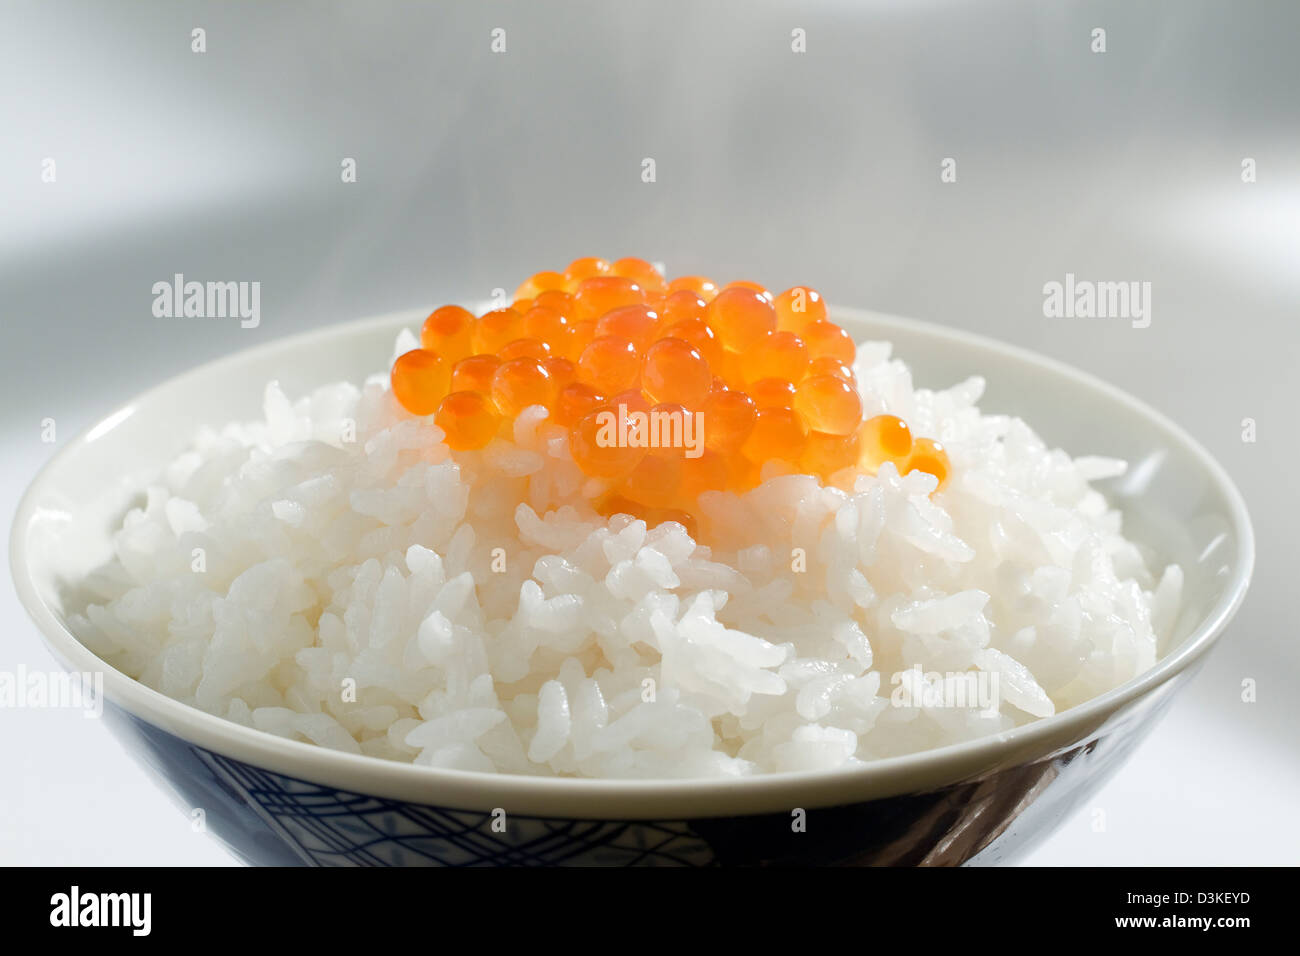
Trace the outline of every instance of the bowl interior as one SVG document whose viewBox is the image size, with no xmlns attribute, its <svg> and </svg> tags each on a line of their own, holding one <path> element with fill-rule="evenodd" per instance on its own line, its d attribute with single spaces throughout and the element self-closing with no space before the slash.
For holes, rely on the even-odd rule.
<svg viewBox="0 0 1300 956">
<path fill-rule="evenodd" d="M 858 339 L 892 340 L 895 354 L 909 363 L 917 386 L 943 388 L 977 373 L 988 381 L 982 410 L 1023 416 L 1047 442 L 1077 455 L 1110 455 L 1130 462 L 1127 475 L 1099 485 L 1124 512 L 1127 534 L 1147 547 L 1154 570 L 1174 560 L 1187 572 L 1183 606 L 1171 644 L 1162 655 L 1210 640 L 1240 600 L 1249 576 L 1254 549 L 1242 500 L 1222 470 L 1178 428 L 1118 390 L 1039 356 L 943 327 L 838 308 L 832 315 Z M 259 417 L 265 384 L 275 378 L 292 398 L 316 386 L 343 379 L 358 382 L 389 365 L 397 331 L 418 324 L 421 313 L 404 312 L 275 341 L 206 365 L 148 391 L 69 444 L 39 475 L 20 508 L 13 539 L 13 566 L 20 592 L 64 663 L 84 664 L 84 649 L 72 646 L 67 615 L 81 604 L 74 582 L 111 555 L 110 533 L 138 493 L 140 483 L 182 450 L 197 427 Z"/>
</svg>

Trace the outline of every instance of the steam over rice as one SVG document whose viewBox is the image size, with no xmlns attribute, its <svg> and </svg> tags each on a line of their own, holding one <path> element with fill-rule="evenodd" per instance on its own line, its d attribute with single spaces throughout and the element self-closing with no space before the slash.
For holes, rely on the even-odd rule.
<svg viewBox="0 0 1300 956">
<path fill-rule="evenodd" d="M 913 389 L 909 370 L 883 342 L 860 345 L 856 368 L 866 416 L 889 412 L 944 442 L 953 464 L 948 486 L 932 499 L 935 479 L 918 471 L 901 478 L 893 465 L 829 488 L 810 477 L 777 473 L 745 496 L 711 491 L 700 502 L 708 547 L 697 545 L 681 526 L 598 516 L 587 502 L 600 489 L 569 460 L 563 432 L 533 408 L 516 421 L 513 442 L 498 440 L 479 452 L 450 453 L 431 419 L 412 418 L 392 401 L 385 376 L 326 387 L 293 402 L 271 383 L 262 422 L 203 431 L 155 482 L 115 536 L 116 558 L 86 583 L 101 598 L 73 622 L 86 644 L 119 669 L 170 696 L 238 723 L 335 749 L 439 767 L 527 774 L 632 777 L 736 775 L 845 766 L 999 732 L 1075 705 L 1150 668 L 1173 625 L 1183 576 L 1175 565 L 1155 580 L 1091 480 L 1122 473 L 1124 463 L 1050 450 L 1020 419 L 979 413 L 982 380 L 974 377 L 943 392 Z M 405 332 L 398 353 L 415 345 Z"/>
</svg>

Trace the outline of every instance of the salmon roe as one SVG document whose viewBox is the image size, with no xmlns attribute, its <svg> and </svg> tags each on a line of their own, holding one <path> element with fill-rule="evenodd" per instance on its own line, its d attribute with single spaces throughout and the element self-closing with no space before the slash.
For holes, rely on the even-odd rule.
<svg viewBox="0 0 1300 956">
<path fill-rule="evenodd" d="M 521 337 L 523 329 L 522 315 L 511 307 L 489 311 L 480 317 L 475 327 L 473 337 L 473 350 L 475 354 L 494 354 L 505 345 Z"/>
<path fill-rule="evenodd" d="M 566 282 L 564 275 L 551 271 L 543 271 L 535 274 L 521 284 L 516 291 L 515 295 L 516 299 L 532 299 L 544 292 L 555 290 L 565 290 Z"/>
<path fill-rule="evenodd" d="M 614 275 L 630 279 L 648 293 L 662 295 L 668 291 L 668 285 L 661 273 L 650 263 L 638 258 L 624 258 L 614 262 L 611 266 L 609 271 Z"/>
<path fill-rule="evenodd" d="M 856 432 L 845 435 L 836 435 L 815 431 L 809 431 L 800 462 L 801 470 L 827 478 L 846 468 L 851 468 L 857 465 L 860 455 L 860 437 Z"/>
<path fill-rule="evenodd" d="M 808 348 L 810 358 L 814 360 L 822 358 L 832 358 L 851 366 L 856 355 L 856 347 L 850 335 L 841 327 L 825 319 L 811 323 L 805 327 L 801 335 Z"/>
<path fill-rule="evenodd" d="M 709 304 L 708 321 L 717 333 L 725 348 L 734 352 L 743 352 L 776 328 L 776 315 L 771 303 L 765 294 L 750 288 L 732 285 L 725 289 Z"/>
<path fill-rule="evenodd" d="M 686 290 L 672 291 L 665 299 L 660 311 L 662 325 L 666 326 L 689 320 L 697 320 L 704 321 L 708 306 L 706 300 L 694 291 Z"/>
<path fill-rule="evenodd" d="M 568 319 L 559 308 L 543 304 L 535 304 L 523 317 L 521 328 L 523 337 L 542 341 L 556 351 L 565 343 L 572 330 Z"/>
<path fill-rule="evenodd" d="M 775 407 L 759 408 L 752 428 L 742 447 L 743 454 L 758 465 L 774 459 L 797 462 L 803 451 L 807 429 L 799 415 L 791 409 Z"/>
<path fill-rule="evenodd" d="M 655 331 L 660 321 L 658 313 L 643 305 L 633 305 L 612 309 L 597 320 L 594 331 L 596 336 L 613 336 L 630 341 L 639 349 L 644 350 L 651 345 L 655 337 Z"/>
<path fill-rule="evenodd" d="M 696 348 L 714 371 L 720 371 L 724 363 L 724 350 L 715 333 L 702 318 L 682 320 L 665 327 L 660 334 L 660 338 L 674 338 L 686 341 Z"/>
<path fill-rule="evenodd" d="M 604 397 L 591 386 L 578 382 L 572 382 L 559 388 L 554 409 L 556 423 L 570 427 L 605 402 Z"/>
<path fill-rule="evenodd" d="M 700 276 L 683 276 L 671 280 L 668 287 L 671 295 L 683 291 L 689 291 L 707 304 L 713 300 L 721 290 L 711 279 Z"/>
<path fill-rule="evenodd" d="M 819 375 L 834 375 L 852 383 L 856 383 L 856 377 L 851 366 L 832 356 L 823 356 L 808 363 L 805 372 L 805 377 L 811 377 Z"/>
<path fill-rule="evenodd" d="M 707 362 L 696 348 L 685 340 L 674 338 L 663 338 L 650 347 L 644 358 L 641 375 L 642 389 L 651 399 L 660 402 L 674 402 L 690 408 L 696 407 L 705 400 L 711 390 L 713 377 Z"/>
<path fill-rule="evenodd" d="M 748 391 L 759 408 L 773 407 L 788 408 L 793 407 L 796 391 L 795 385 L 788 380 L 775 378 L 766 378 L 753 383 L 748 387 Z"/>
<path fill-rule="evenodd" d="M 545 407 L 550 425 L 563 429 L 572 461 L 591 479 L 592 506 L 601 514 L 628 512 L 652 522 L 675 520 L 695 532 L 699 494 L 710 491 L 744 492 L 758 484 L 771 465 L 841 483 L 892 462 L 900 473 L 927 472 L 944 488 L 952 472 L 947 450 L 933 438 L 914 437 L 906 421 L 889 414 L 865 418 L 853 368 L 856 351 L 852 336 L 831 319 L 822 297 L 812 287 L 795 286 L 775 295 L 756 282 L 738 281 L 722 285 L 699 274 L 668 279 L 646 259 L 585 257 L 573 260 L 561 271 L 539 271 L 520 284 L 511 307 L 491 309 L 478 316 L 454 304 L 435 309 L 422 324 L 419 347 L 397 357 L 390 372 L 393 398 L 411 415 L 433 416 L 454 452 L 483 448 L 499 435 L 510 436 L 513 420 L 529 406 Z"/>
<path fill-rule="evenodd" d="M 467 357 L 457 362 L 453 368 L 449 387 L 451 391 L 477 391 L 485 394 L 489 392 L 493 377 L 501 361 L 496 355 L 481 354 Z M 408 406 L 408 410 L 415 411 Z"/>
<path fill-rule="evenodd" d="M 575 319 L 598 319 L 610 311 L 626 306 L 640 305 L 644 303 L 645 291 L 631 278 L 610 275 L 593 277 L 580 281 L 572 298 L 572 306 Z"/>
<path fill-rule="evenodd" d="M 862 420 L 862 407 L 860 395 L 853 385 L 841 378 L 831 375 L 822 375 L 807 379 L 800 383 L 795 392 L 793 407 L 801 416 L 810 429 L 833 435 L 848 435 L 857 430 Z"/>
<path fill-rule="evenodd" d="M 557 390 L 566 386 L 573 382 L 576 377 L 576 366 L 574 362 L 562 357 L 553 356 L 544 359 L 542 363 L 554 382 Z"/>
<path fill-rule="evenodd" d="M 775 378 L 797 383 L 803 378 L 809 362 L 807 346 L 794 333 L 787 331 L 776 331 L 767 334 L 755 345 L 751 354 L 742 357 L 741 368 L 747 381 L 754 382 L 768 378 Z"/>
<path fill-rule="evenodd" d="M 546 342 L 536 338 L 521 338 L 513 341 L 499 350 L 497 354 L 500 360 L 507 361 L 518 358 L 527 357 L 536 359 L 540 361 L 550 357 L 550 349 Z"/>
<path fill-rule="evenodd" d="M 491 388 L 491 397 L 501 414 L 513 418 L 526 408 L 535 405 L 549 406 L 553 404 L 555 388 L 549 372 L 539 359 L 531 357 L 519 357 L 503 362 L 494 373 Z"/>
<path fill-rule="evenodd" d="M 612 336 L 603 336 L 593 340 L 582 352 L 577 363 L 577 379 L 606 394 L 616 394 L 629 388 L 637 382 L 640 370 L 640 359 L 632 342 L 625 339 Z"/>
<path fill-rule="evenodd" d="M 533 307 L 543 307 L 555 310 L 566 316 L 571 306 L 571 297 L 567 291 L 555 290 L 548 290 L 538 294 L 533 300 Z"/>
<path fill-rule="evenodd" d="M 610 270 L 610 262 L 597 257 L 585 257 L 573 260 L 564 271 L 566 289 L 571 292 L 576 290 L 579 284 L 586 279 L 608 274 Z"/>
<path fill-rule="evenodd" d="M 771 304 L 774 300 L 773 295 L 765 287 L 758 283 L 746 280 L 736 280 L 726 285 L 723 291 L 730 289 L 741 289 L 753 292 L 764 298 Z"/>
<path fill-rule="evenodd" d="M 827 313 L 824 302 L 816 291 L 804 286 L 795 286 L 776 297 L 773 304 L 777 315 L 778 329 L 798 334 L 804 331 L 809 324 L 826 319 Z"/>
<path fill-rule="evenodd" d="M 391 373 L 391 382 L 394 395 L 403 406 L 414 414 L 425 415 L 432 413 L 445 393 L 450 376 L 444 359 L 434 351 L 422 348 L 408 351 L 395 360 Z"/>
<path fill-rule="evenodd" d="M 730 453 L 738 450 L 753 428 L 758 408 L 753 399 L 743 391 L 722 390 L 713 392 L 703 403 L 702 412 L 707 425 L 704 438 L 706 448 L 723 453 Z"/>
<path fill-rule="evenodd" d="M 428 316 L 423 325 L 421 333 L 421 344 L 424 349 L 436 352 L 443 358 L 454 362 L 471 353 L 476 317 L 466 309 L 453 305 L 438 308 Z"/>
<path fill-rule="evenodd" d="M 927 438 L 919 438 L 914 443 L 911 454 L 907 460 L 904 472 L 921 471 L 933 475 L 937 480 L 939 488 L 945 484 L 950 470 L 950 462 L 946 451 L 940 442 Z"/>
<path fill-rule="evenodd" d="M 445 442 L 454 450 L 470 450 L 484 447 L 496 434 L 499 417 L 490 400 L 478 391 L 456 391 L 446 395 L 438 405 L 434 416 L 435 422 L 446 434 Z"/>
<path fill-rule="evenodd" d="M 914 441 L 910 429 L 905 421 L 893 415 L 878 415 L 862 423 L 859 430 L 861 445 L 862 465 L 873 472 L 886 461 L 893 461 L 903 472 L 903 465 L 911 454 Z"/>
</svg>

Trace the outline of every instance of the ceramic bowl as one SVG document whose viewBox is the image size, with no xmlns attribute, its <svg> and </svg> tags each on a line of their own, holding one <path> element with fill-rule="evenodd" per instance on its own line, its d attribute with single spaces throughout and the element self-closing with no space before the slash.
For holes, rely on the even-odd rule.
<svg viewBox="0 0 1300 956">
<path fill-rule="evenodd" d="M 398 329 L 417 325 L 421 315 L 403 312 L 274 341 L 203 366 L 140 395 L 61 449 L 41 471 L 21 502 L 11 536 L 11 563 L 18 593 L 57 660 L 77 672 L 104 672 L 105 717 L 132 755 L 188 809 L 203 808 L 209 830 L 244 862 L 264 864 L 368 865 L 557 864 L 981 864 L 1008 861 L 1044 837 L 1117 770 L 1200 664 L 1243 600 L 1253 565 L 1253 536 L 1243 500 L 1222 468 L 1184 431 L 1147 406 L 1091 376 L 1020 349 L 930 324 L 837 308 L 831 315 L 859 339 L 890 339 L 912 367 L 917 384 L 942 387 L 977 373 L 988 380 L 983 410 L 1021 415 L 1050 443 L 1074 452 L 1126 458 L 1130 472 L 1101 486 L 1124 513 L 1128 534 L 1186 570 L 1185 600 L 1175 633 L 1154 669 L 1078 707 L 996 736 L 847 769 L 711 781 L 630 781 L 538 778 L 431 769 L 328 750 L 230 723 L 167 698 L 111 668 L 80 644 L 68 624 L 68 583 L 109 556 L 109 533 L 141 480 L 180 450 L 197 426 L 258 417 L 264 383 L 277 378 L 290 396 L 340 378 L 357 381 L 388 364 Z"/>
</svg>

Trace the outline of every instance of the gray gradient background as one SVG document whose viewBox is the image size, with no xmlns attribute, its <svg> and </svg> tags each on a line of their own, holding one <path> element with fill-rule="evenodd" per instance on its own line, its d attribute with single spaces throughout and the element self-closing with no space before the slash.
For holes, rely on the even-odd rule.
<svg viewBox="0 0 1300 956">
<path fill-rule="evenodd" d="M 1040 863 L 1236 863 L 1300 861 L 1292 810 L 1299 781 L 1295 596 L 1297 347 L 1300 343 L 1300 6 L 1284 3 L 742 3 L 220 4 L 204 2 L 88 4 L 0 3 L 0 389 L 0 506 L 8 511 L 52 448 L 39 442 L 41 418 L 56 418 L 62 442 L 141 389 L 197 363 L 286 334 L 389 309 L 477 298 L 581 254 L 643 255 L 678 271 L 816 285 L 831 301 L 938 321 L 1024 345 L 1102 376 L 1172 416 L 1222 460 L 1247 496 L 1260 535 L 1256 584 L 1227 639 L 1129 767 L 1028 861 Z M 221 863 L 225 855 L 170 808 L 100 726 L 64 712 L 0 711 L 0 862 Z M 1045 320 L 1041 287 L 1071 271 L 1081 278 L 1151 282 L 1152 326 L 1137 331 L 1121 320 Z M 197 280 L 260 280 L 263 324 L 246 331 L 234 320 L 154 319 L 150 287 L 180 271 Z M 4 576 L 0 591 L 0 669 L 51 666 Z M 489 30 L 508 30 L 508 53 L 489 53 Z M 939 182 L 941 158 L 957 158 L 958 182 Z M 341 158 L 357 159 L 358 183 L 340 183 Z M 790 53 L 791 28 L 807 30 L 808 53 Z M 1240 703 L 1240 682 L 1258 680 L 1259 703 Z M 1094 26 L 1107 28 L 1108 52 L 1089 52 Z M 192 27 L 207 29 L 207 53 L 190 53 Z M 1241 182 L 1242 157 L 1257 159 L 1258 183 Z M 658 182 L 641 183 L 640 160 L 656 158 Z M 57 159 L 58 183 L 40 182 L 43 158 Z M 1241 419 L 1258 420 L 1258 442 L 1241 442 Z"/>
</svg>

